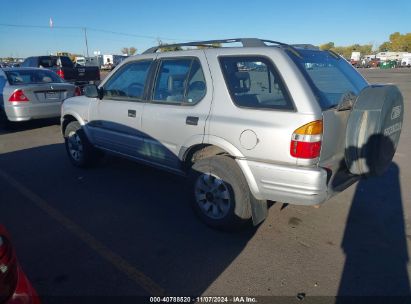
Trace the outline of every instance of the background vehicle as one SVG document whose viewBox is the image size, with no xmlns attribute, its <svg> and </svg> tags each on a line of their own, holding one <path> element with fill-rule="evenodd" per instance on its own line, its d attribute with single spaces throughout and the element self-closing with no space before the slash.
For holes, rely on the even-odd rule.
<svg viewBox="0 0 411 304">
<path fill-rule="evenodd" d="M 397 66 L 397 62 L 394 60 L 386 60 L 388 61 L 381 62 L 380 67 L 381 69 L 385 69 L 394 68 Z"/>
<path fill-rule="evenodd" d="M 75 64 L 77 65 L 86 66 L 86 58 L 84 57 L 75 57 Z"/>
<path fill-rule="evenodd" d="M 267 216 L 267 200 L 303 205 L 317 205 L 347 188 L 363 176 L 381 175 L 390 164 L 399 140 L 403 117 L 403 102 L 401 92 L 394 86 L 370 86 L 356 70 L 336 53 L 306 46 L 297 47 L 273 41 L 248 38 L 186 43 L 172 46 L 211 46 L 215 43 L 242 43 L 243 47 L 224 47 L 157 53 L 158 47 L 151 48 L 143 54 L 126 61 L 105 79 L 99 88 L 91 85 L 84 88 L 86 96 L 69 99 L 64 102 L 62 110 L 62 127 L 68 157 L 74 165 L 81 167 L 92 165 L 99 157 L 99 149 L 190 177 L 193 192 L 193 208 L 204 222 L 213 227 L 228 228 L 239 226 L 251 218 L 256 225 Z"/>
<path fill-rule="evenodd" d="M 92 82 L 97 83 L 100 81 L 100 72 L 98 67 L 90 66 L 84 66 L 79 67 L 74 65 L 70 58 L 66 56 L 38 56 L 34 57 L 27 57 L 20 67 L 40 67 L 49 69 L 53 71 L 62 78 L 68 82 L 73 83 L 77 85 L 82 85 L 87 84 Z"/>
<path fill-rule="evenodd" d="M 351 64 L 356 67 L 360 65 L 361 63 L 361 53 L 359 52 L 353 51 L 355 52 L 352 52 L 350 60 Z"/>
<path fill-rule="evenodd" d="M 376 68 L 380 66 L 380 60 L 377 58 L 373 59 L 372 59 L 367 62 L 366 65 L 367 68 Z"/>
<path fill-rule="evenodd" d="M 40 304 L 39 297 L 18 263 L 17 258 L 11 243 L 9 234 L 1 224 L 0 226 L 0 303 L 9 304 Z"/>
<path fill-rule="evenodd" d="M 54 73 L 46 69 L 34 68 L 6 68 L 0 71 L 0 113 L 3 123 L 10 121 L 23 121 L 41 118 L 60 117 L 60 112 L 61 104 L 66 98 L 81 94 L 80 89 L 71 84 L 67 83 Z"/>
<path fill-rule="evenodd" d="M 411 56 L 406 56 L 408 57 L 403 57 L 402 61 L 401 62 L 401 66 L 404 67 L 411 67 Z"/>
</svg>

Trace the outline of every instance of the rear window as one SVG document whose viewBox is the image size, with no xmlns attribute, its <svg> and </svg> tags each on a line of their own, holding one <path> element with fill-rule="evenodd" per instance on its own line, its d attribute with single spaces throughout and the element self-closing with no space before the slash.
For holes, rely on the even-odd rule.
<svg viewBox="0 0 411 304">
<path fill-rule="evenodd" d="M 43 69 L 38 70 L 11 70 L 5 72 L 8 80 L 11 85 L 22 84 L 47 83 L 59 83 L 64 82 L 58 75 L 51 71 Z"/>
<path fill-rule="evenodd" d="M 293 106 L 291 99 L 281 78 L 268 58 L 260 56 L 244 56 L 240 57 L 234 56 L 225 56 L 219 58 L 221 66 L 227 86 L 233 101 L 237 106 L 241 107 L 257 109 L 275 109 L 292 110 Z"/>
<path fill-rule="evenodd" d="M 60 66 L 65 67 L 74 67 L 74 65 L 72 61 L 67 57 L 63 56 L 59 57 L 50 56 L 47 56 L 43 57 L 39 57 L 39 66 L 42 67 L 47 68 Z"/>
<path fill-rule="evenodd" d="M 368 84 L 364 78 L 344 59 L 332 53 L 324 51 L 308 50 L 298 50 L 298 54 L 291 51 L 286 51 L 300 69 L 311 86 L 318 99 L 320 105 L 323 110 L 337 106 L 342 96 L 349 92 L 358 96 L 361 90 L 365 88 Z"/>
</svg>

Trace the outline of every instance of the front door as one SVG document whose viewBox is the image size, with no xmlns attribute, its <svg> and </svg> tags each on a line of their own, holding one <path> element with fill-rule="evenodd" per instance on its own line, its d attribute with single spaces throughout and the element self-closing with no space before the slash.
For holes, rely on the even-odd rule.
<svg viewBox="0 0 411 304">
<path fill-rule="evenodd" d="M 153 60 L 145 60 L 133 61 L 123 66 L 115 73 L 103 84 L 104 96 L 102 100 L 97 99 L 90 107 L 90 120 L 87 126 L 93 143 L 102 148 L 126 155 L 140 158 L 144 155 L 143 151 L 144 145 L 144 136 L 141 132 L 141 119 L 145 103 L 144 96 L 146 81 Z"/>
</svg>

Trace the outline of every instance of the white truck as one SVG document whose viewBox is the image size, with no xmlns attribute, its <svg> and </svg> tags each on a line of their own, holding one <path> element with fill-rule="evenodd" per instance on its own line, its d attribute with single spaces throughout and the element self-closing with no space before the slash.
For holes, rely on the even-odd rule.
<svg viewBox="0 0 411 304">
<path fill-rule="evenodd" d="M 353 51 L 351 55 L 350 61 L 353 66 L 357 67 L 361 62 L 361 53 L 357 51 Z"/>
<path fill-rule="evenodd" d="M 75 61 L 74 59 L 75 64 L 83 66 L 86 66 L 86 58 L 81 56 L 79 57 L 75 57 Z"/>
<path fill-rule="evenodd" d="M 408 54 L 403 54 L 403 57 L 401 61 L 401 66 L 404 67 L 411 67 L 411 53 L 406 53 Z"/>
</svg>

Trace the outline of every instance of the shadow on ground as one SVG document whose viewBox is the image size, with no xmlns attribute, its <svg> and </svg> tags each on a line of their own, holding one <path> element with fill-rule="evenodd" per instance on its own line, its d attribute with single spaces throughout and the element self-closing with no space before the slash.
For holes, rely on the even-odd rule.
<svg viewBox="0 0 411 304">
<path fill-rule="evenodd" d="M 0 123 L 0 135 L 30 130 L 49 126 L 54 125 L 59 125 L 60 123 L 60 118 L 49 118 L 47 119 L 43 119 L 33 120 L 21 122 L 8 122 L 6 126 L 2 126 Z"/>
<path fill-rule="evenodd" d="M 167 293 L 175 295 L 200 295 L 231 263 L 242 251 L 255 232 L 255 228 L 251 228 L 242 233 L 225 233 L 212 230 L 200 222 L 189 207 L 190 194 L 186 190 L 183 178 L 125 160 L 110 157 L 100 166 L 87 170 L 75 168 L 69 162 L 63 144 L 55 144 L 0 155 L 0 167 L 21 184 L 25 186 L 114 252 L 165 289 Z M 8 228 L 15 240 L 17 252 L 24 268 L 46 304 L 50 296 L 104 295 L 149 295 L 141 287 L 136 285 L 101 257 L 101 253 L 91 249 L 90 245 L 78 239 L 60 223 L 35 206 L 30 200 L 11 187 L 4 187 L 0 193 L 1 209 L 0 220 Z"/>
<path fill-rule="evenodd" d="M 409 258 L 408 256 L 403 206 L 399 181 L 400 168 L 393 162 L 383 177 L 360 180 L 351 206 L 343 239 L 342 247 L 346 255 L 346 259 L 338 293 L 339 296 L 411 296 L 407 266 Z"/>
</svg>

